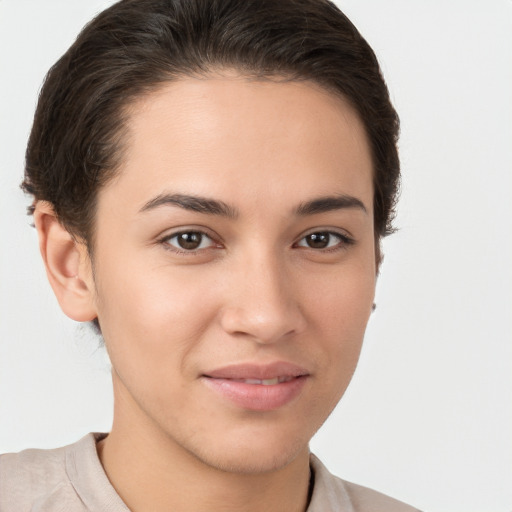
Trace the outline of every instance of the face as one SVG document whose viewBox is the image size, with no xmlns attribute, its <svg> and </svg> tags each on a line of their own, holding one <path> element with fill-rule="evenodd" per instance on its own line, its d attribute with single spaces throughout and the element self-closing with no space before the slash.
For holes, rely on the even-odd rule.
<svg viewBox="0 0 512 512">
<path fill-rule="evenodd" d="M 201 79 L 189 78 L 174 82 L 138 101 L 130 110 L 128 143 L 119 175 L 99 192 L 94 259 L 94 305 L 112 362 L 117 418 L 190 454 L 209 466 L 240 472 L 266 471 L 284 466 L 307 449 L 308 442 L 341 398 L 355 369 L 374 296 L 376 270 L 372 204 L 372 163 L 364 129 L 354 110 L 341 99 L 311 83 L 254 81 L 236 75 Z"/>
</svg>

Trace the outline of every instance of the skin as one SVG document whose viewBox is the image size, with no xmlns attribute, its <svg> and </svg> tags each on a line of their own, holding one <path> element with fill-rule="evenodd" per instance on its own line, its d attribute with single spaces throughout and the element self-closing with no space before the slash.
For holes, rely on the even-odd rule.
<svg viewBox="0 0 512 512">
<path fill-rule="evenodd" d="M 306 510 L 308 497 L 309 441 L 343 395 L 356 366 L 374 297 L 376 269 L 372 200 L 372 162 L 364 129 L 355 111 L 340 98 L 309 82 L 257 81 L 226 72 L 201 79 L 187 78 L 168 84 L 130 106 L 129 134 L 119 176 L 99 191 L 93 264 L 83 244 L 72 239 L 55 219 L 50 205 L 39 203 L 34 216 L 49 277 L 63 310 L 75 320 L 88 321 L 98 316 L 112 364 L 115 405 L 113 431 L 98 445 L 99 456 L 114 487 L 132 511 Z M 265 364 L 285 360 L 308 370 L 301 392 L 282 407 L 261 411 L 243 409 L 205 385 L 203 375 L 215 368 L 241 363 Z M 169 203 L 154 206 L 154 200 L 166 194 L 194 195 L 226 203 L 232 216 L 198 212 Z M 353 197 L 362 204 L 314 212 L 297 212 L 300 206 L 320 198 Z M 176 233 L 204 232 L 198 250 L 180 249 Z M 327 233 L 328 247 L 310 246 L 310 233 Z"/>
</svg>

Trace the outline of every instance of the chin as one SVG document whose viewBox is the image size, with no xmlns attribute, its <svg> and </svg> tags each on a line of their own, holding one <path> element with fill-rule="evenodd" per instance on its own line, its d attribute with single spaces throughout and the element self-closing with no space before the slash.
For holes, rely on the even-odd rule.
<svg viewBox="0 0 512 512">
<path fill-rule="evenodd" d="M 228 435 L 200 443 L 194 442 L 198 440 L 189 439 L 188 446 L 184 446 L 196 459 L 208 466 L 225 472 L 241 474 L 258 474 L 278 471 L 284 468 L 300 456 L 309 457 L 309 435 L 294 433 L 284 430 L 278 432 L 259 428 L 254 431 L 242 429 L 244 431 L 236 433 L 232 432 Z"/>
<path fill-rule="evenodd" d="M 251 448 L 243 448 L 233 447 L 229 452 L 211 451 L 199 454 L 195 454 L 203 463 L 211 467 L 224 472 L 250 475 L 276 472 L 286 467 L 300 455 L 309 453 L 308 444 L 298 446 L 290 446 L 285 449 L 281 446 L 278 450 L 268 449 L 264 450 Z"/>
</svg>

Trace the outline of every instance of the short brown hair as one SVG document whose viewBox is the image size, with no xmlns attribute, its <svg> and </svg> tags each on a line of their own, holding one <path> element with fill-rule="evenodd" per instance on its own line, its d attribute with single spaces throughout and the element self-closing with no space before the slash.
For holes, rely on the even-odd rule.
<svg viewBox="0 0 512 512">
<path fill-rule="evenodd" d="M 164 83 L 181 77 L 207 73 L 218 68 L 234 68 L 246 75 L 259 78 L 285 77 L 291 80 L 311 80 L 346 98 L 357 111 L 366 129 L 374 163 L 374 219 L 376 240 L 391 232 L 399 180 L 399 161 L 397 147 L 399 123 L 374 52 L 347 17 L 329 0 L 122 0 L 101 13 L 84 28 L 72 46 L 48 72 L 40 96 L 26 153 L 25 177 L 22 188 L 37 200 L 46 200 L 52 204 L 61 223 L 72 233 L 86 241 L 91 251 L 97 191 L 115 175 L 121 160 L 126 107 L 136 98 L 149 92 Z"/>
</svg>

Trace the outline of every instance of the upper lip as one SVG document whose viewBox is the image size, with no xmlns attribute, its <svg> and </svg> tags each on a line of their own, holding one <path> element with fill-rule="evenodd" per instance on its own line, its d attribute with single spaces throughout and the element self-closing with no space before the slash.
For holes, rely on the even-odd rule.
<svg viewBox="0 0 512 512">
<path fill-rule="evenodd" d="M 227 366 L 211 370 L 204 373 L 203 376 L 218 379 L 259 379 L 257 380 L 272 379 L 278 377 L 297 377 L 309 375 L 309 371 L 298 365 L 293 363 L 282 361 L 278 361 L 267 364 L 249 363 L 227 365 Z"/>
</svg>

